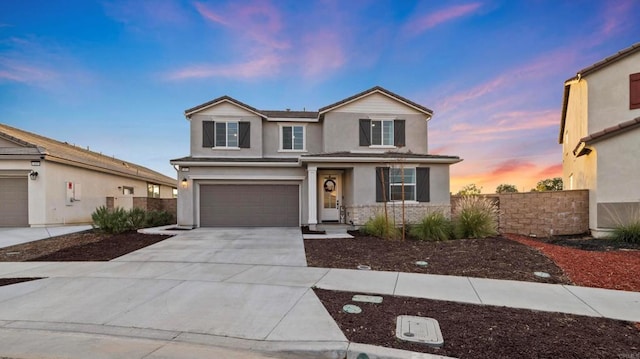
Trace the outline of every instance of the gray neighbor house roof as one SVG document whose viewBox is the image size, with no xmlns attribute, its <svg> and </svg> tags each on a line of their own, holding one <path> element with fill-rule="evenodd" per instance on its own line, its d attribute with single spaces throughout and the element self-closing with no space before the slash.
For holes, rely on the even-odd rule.
<svg viewBox="0 0 640 359">
<path fill-rule="evenodd" d="M 562 144 L 568 106 L 570 91 L 570 85 L 568 82 L 579 79 L 590 74 L 610 65 L 626 57 L 634 54 L 640 50 L 640 42 L 632 45 L 620 51 L 615 54 L 595 63 L 580 70 L 576 74 L 576 75 L 570 78 L 565 81 L 563 98 L 562 103 L 561 122 L 558 142 Z"/>
<path fill-rule="evenodd" d="M 177 185 L 176 180 L 145 167 L 113 157 L 106 156 L 80 147 L 12 127 L 5 124 L 0 124 L 0 138 L 15 143 L 22 147 L 0 147 L 0 159 L 9 158 L 42 159 L 46 160 L 118 175 L 173 187 Z"/>
</svg>

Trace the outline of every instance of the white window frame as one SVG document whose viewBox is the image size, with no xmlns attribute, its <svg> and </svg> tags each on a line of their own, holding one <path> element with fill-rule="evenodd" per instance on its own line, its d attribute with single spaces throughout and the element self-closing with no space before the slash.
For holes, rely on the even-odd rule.
<svg viewBox="0 0 640 359">
<path fill-rule="evenodd" d="M 402 198 L 397 199 L 393 199 L 393 194 L 392 187 L 401 187 L 403 183 L 400 176 L 400 181 L 396 183 L 392 182 L 392 178 L 394 177 L 392 173 L 394 171 L 402 171 L 406 174 L 407 171 L 413 171 L 413 183 L 407 183 L 406 180 L 407 176 L 405 174 L 405 181 L 404 185 L 405 189 L 405 202 L 417 202 L 417 171 L 415 167 L 411 167 L 399 168 L 389 167 L 389 196 L 390 202 L 401 202 Z M 406 187 L 413 187 L 413 198 L 406 198 Z"/>
<path fill-rule="evenodd" d="M 214 121 L 214 149 L 239 149 L 239 121 Z M 225 124 L 225 146 L 218 145 L 217 141 L 218 129 L 218 124 Z M 235 141 L 236 145 L 234 146 L 229 146 L 230 133 L 229 132 L 229 124 L 231 123 L 236 125 Z"/>
<path fill-rule="evenodd" d="M 279 124 L 279 147 L 278 152 L 307 152 L 306 143 L 307 145 L 306 136 L 306 124 L 298 123 L 288 123 L 284 124 Z M 302 127 L 302 149 L 284 149 L 284 127 L 292 127 L 292 147 L 294 147 L 294 127 Z"/>
<path fill-rule="evenodd" d="M 161 189 L 159 184 L 151 183 L 147 183 L 147 197 L 150 198 L 161 198 Z"/>
<path fill-rule="evenodd" d="M 371 144 L 370 147 L 379 148 L 395 148 L 394 137 L 395 125 L 393 120 L 376 119 L 372 119 L 370 127 L 370 140 Z M 382 128 L 380 132 L 381 133 L 380 144 L 374 144 L 374 137 L 373 128 L 378 125 L 375 123 L 379 123 Z M 390 143 L 384 144 L 385 136 L 385 123 L 391 123 L 391 132 Z M 388 134 L 388 130 L 386 133 Z"/>
</svg>

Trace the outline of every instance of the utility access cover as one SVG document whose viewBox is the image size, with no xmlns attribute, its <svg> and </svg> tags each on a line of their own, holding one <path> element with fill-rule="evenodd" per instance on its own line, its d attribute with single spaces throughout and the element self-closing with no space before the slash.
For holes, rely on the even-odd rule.
<svg viewBox="0 0 640 359">
<path fill-rule="evenodd" d="M 437 320 L 431 318 L 412 316 L 403 315 L 397 317 L 396 337 L 402 340 L 413 342 L 422 343 L 435 347 L 443 347 L 444 342 L 440 328 Z"/>
<path fill-rule="evenodd" d="M 364 302 L 377 304 L 382 303 L 383 299 L 384 298 L 380 296 L 362 295 L 355 295 L 352 297 L 352 301 L 359 302 Z"/>
</svg>

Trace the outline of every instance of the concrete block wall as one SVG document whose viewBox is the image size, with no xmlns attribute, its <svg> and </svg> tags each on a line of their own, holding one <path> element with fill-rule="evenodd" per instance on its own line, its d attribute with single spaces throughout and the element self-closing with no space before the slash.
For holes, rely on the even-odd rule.
<svg viewBox="0 0 640 359">
<path fill-rule="evenodd" d="M 346 207 L 346 222 L 353 221 L 353 225 L 360 226 L 377 215 L 384 215 L 384 204 L 380 203 L 373 205 L 368 205 L 350 206 Z M 450 206 L 444 205 L 435 205 L 427 203 L 405 203 L 405 221 L 409 224 L 418 222 L 430 212 L 438 210 L 446 214 L 451 212 Z M 402 223 L 402 205 L 399 203 L 387 203 L 387 213 L 390 219 L 395 219 L 395 223 L 399 225 Z"/>
<path fill-rule="evenodd" d="M 588 190 L 567 190 L 561 191 L 513 193 L 490 195 L 484 196 L 496 201 L 500 210 L 499 227 L 500 233 L 511 233 L 541 237 L 547 237 L 555 235 L 565 235 L 580 234 L 589 232 L 589 205 Z M 452 206 L 455 207 L 459 196 L 452 196 Z"/>
<path fill-rule="evenodd" d="M 155 210 L 163 210 L 168 212 L 172 214 L 176 219 L 177 209 L 177 199 L 173 198 L 159 198 L 137 197 L 133 197 L 133 208 L 140 208 L 144 209 L 148 211 Z M 107 197 L 106 200 L 107 208 L 113 209 L 114 205 L 114 197 Z"/>
</svg>

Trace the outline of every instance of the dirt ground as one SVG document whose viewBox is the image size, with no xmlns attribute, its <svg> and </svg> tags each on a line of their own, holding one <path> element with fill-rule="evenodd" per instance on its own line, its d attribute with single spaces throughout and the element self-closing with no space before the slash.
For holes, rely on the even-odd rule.
<svg viewBox="0 0 640 359">
<path fill-rule="evenodd" d="M 348 339 L 355 342 L 455 357 L 460 359 L 471 358 L 619 358 L 636 357 L 640 349 L 640 329 L 632 323 L 608 319 L 510 308 L 401 297 L 385 296 L 381 304 L 353 302 L 351 298 L 357 293 L 313 289 Z M 397 315 L 410 315 L 430 317 L 438 320 L 444 340 L 444 346 L 438 350 L 422 344 L 404 342 L 394 338 Z M 359 314 L 347 314 L 341 308 L 346 304 L 356 304 L 364 310 Z"/>
</svg>

